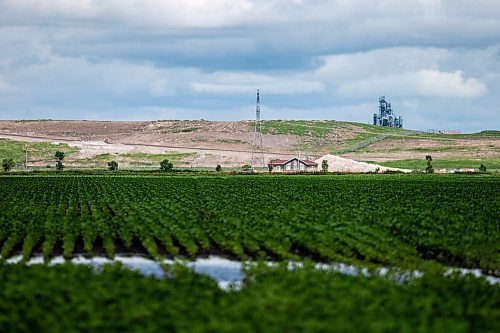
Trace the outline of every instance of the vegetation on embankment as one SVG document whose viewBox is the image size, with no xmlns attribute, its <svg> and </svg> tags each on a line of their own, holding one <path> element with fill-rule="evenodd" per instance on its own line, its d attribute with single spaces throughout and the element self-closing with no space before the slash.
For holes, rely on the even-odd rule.
<svg viewBox="0 0 500 333">
<path fill-rule="evenodd" d="M 435 169 L 463 169 L 463 168 L 479 170 L 481 164 L 485 166 L 488 171 L 500 170 L 500 158 L 493 158 L 483 159 L 479 158 L 473 159 L 468 159 L 440 158 L 438 159 L 434 159 L 432 163 Z M 426 166 L 426 162 L 425 157 L 421 159 L 416 159 L 398 160 L 382 162 L 377 163 L 377 164 L 388 167 L 400 168 L 418 170 L 425 170 Z"/>
<path fill-rule="evenodd" d="M 334 121 L 317 121 L 295 120 L 264 120 L 262 123 L 262 132 L 268 134 L 289 134 L 303 136 L 308 136 L 322 138 L 326 136 L 334 129 L 345 129 L 343 123 Z"/>
<path fill-rule="evenodd" d="M 155 167 L 159 167 L 159 164 L 162 160 L 167 159 L 185 165 L 190 164 L 182 159 L 197 157 L 197 153 L 188 153 L 173 151 L 167 151 L 164 153 L 155 154 L 149 153 L 131 153 L 113 154 L 109 153 L 96 155 L 90 158 L 76 160 L 76 164 L 101 166 L 111 160 L 115 160 L 121 163 L 126 163 L 131 166 Z"/>
<path fill-rule="evenodd" d="M 336 121 L 332 120 L 264 120 L 262 123 L 262 130 L 264 133 L 275 134 L 290 134 L 306 136 L 321 137 L 326 137 L 332 130 L 343 131 L 353 131 L 357 133 L 386 134 L 400 134 L 406 132 L 417 133 L 419 132 L 386 127 L 375 126 L 361 123 Z"/>
<path fill-rule="evenodd" d="M 54 155 L 58 151 L 64 152 L 66 156 L 73 154 L 79 151 L 79 149 L 75 147 L 71 147 L 68 145 L 63 143 L 57 144 L 53 144 L 49 142 L 27 142 L 4 139 L 0 138 L 0 160 L 5 159 L 13 159 L 16 164 L 20 164 L 25 162 L 26 154 L 26 150 L 28 153 L 28 158 L 32 161 L 34 160 L 44 162 L 54 161 L 55 159 Z"/>
</svg>

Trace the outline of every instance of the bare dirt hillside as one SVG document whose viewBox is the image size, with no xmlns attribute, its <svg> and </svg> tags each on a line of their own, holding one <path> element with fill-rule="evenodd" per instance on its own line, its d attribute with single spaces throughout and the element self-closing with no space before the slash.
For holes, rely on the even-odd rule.
<svg viewBox="0 0 500 333">
<path fill-rule="evenodd" d="M 253 130 L 254 123 L 250 121 L 229 122 L 197 120 L 193 121 L 144 121 L 140 122 L 104 121 L 64 121 L 40 120 L 36 121 L 0 121 L 0 138 L 22 141 L 44 141 L 67 144 L 80 150 L 68 156 L 68 162 L 77 165 L 99 165 L 110 159 L 117 159 L 122 165 L 143 166 L 157 164 L 159 158 L 166 157 L 176 161 L 176 165 L 195 167 L 211 167 L 218 164 L 235 167 L 250 162 L 252 154 Z M 358 161 L 370 161 L 378 163 L 397 160 L 423 159 L 427 153 L 436 158 L 467 158 L 500 159 L 500 136 L 497 132 L 467 135 L 437 135 L 405 130 L 384 128 L 363 124 L 332 121 L 295 121 L 274 120 L 262 122 L 262 126 L 265 160 L 298 156 L 314 159 L 330 153 Z"/>
<path fill-rule="evenodd" d="M 139 154 L 183 154 L 184 158 L 177 164 L 195 167 L 210 167 L 219 164 L 226 166 L 239 166 L 249 162 L 251 158 L 253 137 L 253 122 L 210 122 L 202 120 L 198 121 L 166 121 L 132 122 L 78 121 L 0 121 L 0 137 L 14 140 L 27 141 L 48 141 L 56 143 L 64 143 L 80 148 L 79 152 L 70 157 L 74 161 L 90 159 L 100 155 L 120 155 L 127 154 L 136 160 L 140 159 Z M 299 135 L 281 134 L 264 134 L 265 160 L 286 156 L 295 156 L 297 145 L 301 138 Z"/>
</svg>

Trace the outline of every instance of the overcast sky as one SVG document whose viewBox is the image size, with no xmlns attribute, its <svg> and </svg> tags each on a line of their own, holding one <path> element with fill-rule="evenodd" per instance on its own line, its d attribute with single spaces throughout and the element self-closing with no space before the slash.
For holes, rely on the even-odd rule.
<svg viewBox="0 0 500 333">
<path fill-rule="evenodd" d="M 378 96 L 385 95 L 398 115 L 403 115 L 406 128 L 460 130 L 464 132 L 500 128 L 500 0 L 145 0 L 0 0 L 0 119 L 91 119 L 114 120 L 179 119 L 236 120 L 254 118 L 255 89 L 261 89 L 262 119 L 327 119 L 370 122 L 378 106 Z"/>
</svg>

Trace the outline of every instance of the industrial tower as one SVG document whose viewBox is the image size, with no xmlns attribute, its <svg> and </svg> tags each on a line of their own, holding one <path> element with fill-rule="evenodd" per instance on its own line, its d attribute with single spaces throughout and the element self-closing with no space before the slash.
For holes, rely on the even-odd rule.
<svg viewBox="0 0 500 333">
<path fill-rule="evenodd" d="M 260 98 L 259 89 L 257 89 L 256 112 L 256 116 L 254 129 L 253 144 L 251 164 L 254 167 L 265 167 L 264 155 L 263 148 L 263 139 L 261 130 L 260 107 Z"/>
<path fill-rule="evenodd" d="M 395 115 L 392 109 L 391 104 L 386 101 L 385 96 L 381 96 L 379 99 L 379 113 L 377 114 L 375 113 L 373 117 L 373 125 L 383 126 L 397 128 L 403 128 L 403 119 L 400 115 L 399 117 Z"/>
</svg>

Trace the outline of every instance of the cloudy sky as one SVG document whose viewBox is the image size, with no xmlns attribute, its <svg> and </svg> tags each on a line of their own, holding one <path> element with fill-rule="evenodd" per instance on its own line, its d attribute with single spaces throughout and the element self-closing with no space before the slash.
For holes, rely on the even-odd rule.
<svg viewBox="0 0 500 333">
<path fill-rule="evenodd" d="M 172 119 L 240 120 L 254 117 L 255 89 L 261 89 L 263 119 L 333 119 L 369 123 L 377 109 L 378 96 L 386 95 L 396 112 L 404 117 L 406 128 L 460 130 L 464 132 L 500 128 L 500 0 L 134 0 L 0 0 L 0 119 L 93 119 L 116 120 Z"/>
</svg>

